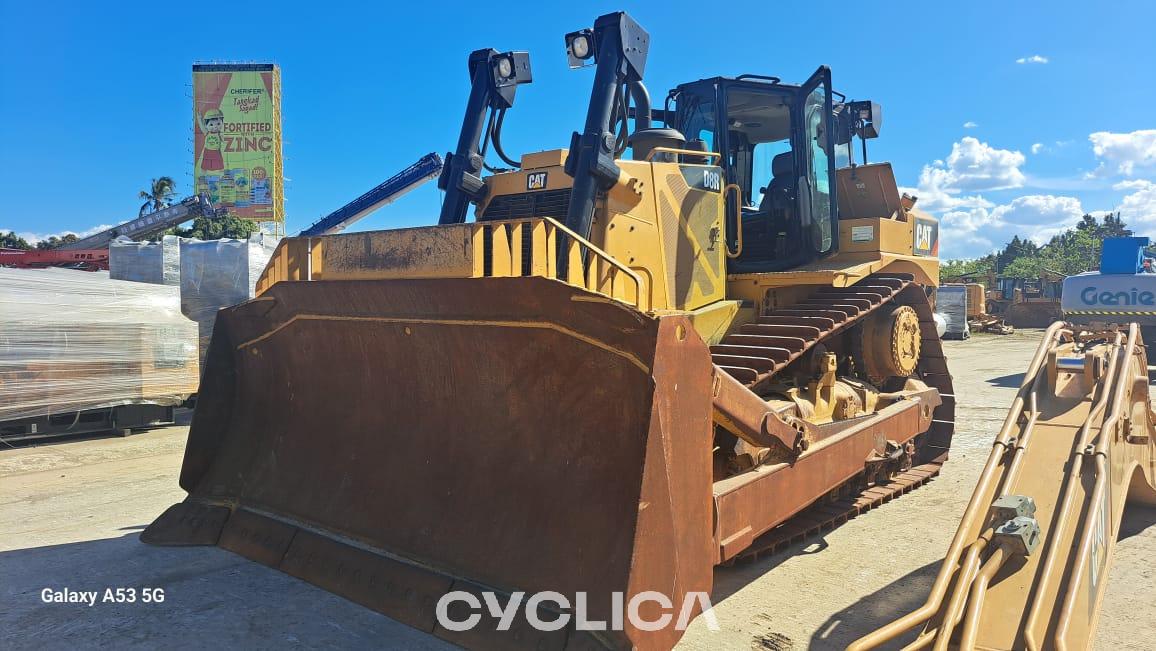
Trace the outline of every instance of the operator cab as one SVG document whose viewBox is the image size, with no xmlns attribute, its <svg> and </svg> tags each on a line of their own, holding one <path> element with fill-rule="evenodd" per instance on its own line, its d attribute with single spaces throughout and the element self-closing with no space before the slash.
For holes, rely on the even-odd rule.
<svg viewBox="0 0 1156 651">
<path fill-rule="evenodd" d="M 783 85 L 778 78 L 744 74 L 736 78 L 716 77 L 680 85 L 669 93 L 666 110 L 662 112 L 668 124 L 684 134 L 688 142 L 702 141 L 704 149 L 720 153 L 727 181 L 738 189 L 727 193 L 728 217 L 741 212 L 743 234 L 740 254 L 729 263 L 731 274 L 788 270 L 835 252 L 838 242 L 834 148 L 850 139 L 836 139 L 835 129 L 827 127 L 834 117 L 829 69 L 823 65 L 803 86 Z M 727 224 L 732 250 L 737 249 L 737 224 Z M 672 100 L 677 109 L 669 110 Z M 732 204 L 738 200 L 740 211 Z"/>
</svg>

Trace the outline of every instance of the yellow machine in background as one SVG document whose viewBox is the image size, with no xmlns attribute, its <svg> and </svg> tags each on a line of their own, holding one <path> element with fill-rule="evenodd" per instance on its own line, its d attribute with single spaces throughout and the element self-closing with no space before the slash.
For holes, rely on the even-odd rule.
<svg viewBox="0 0 1156 651">
<path fill-rule="evenodd" d="M 1005 323 L 1001 317 L 987 312 L 988 292 L 983 284 L 969 282 L 965 284 L 967 296 L 967 319 L 971 330 L 975 332 L 989 332 L 995 334 L 1005 335 L 1014 333 L 1014 327 Z"/>
<path fill-rule="evenodd" d="M 953 429 L 954 395 L 926 293 L 938 282 L 938 225 L 899 193 L 890 164 L 854 164 L 852 140 L 877 137 L 882 111 L 873 102 L 850 102 L 833 91 L 826 66 L 799 87 L 765 76 L 716 77 L 679 85 L 656 110 L 641 80 L 650 36 L 625 13 L 614 13 L 565 38 L 572 65 L 597 64 L 586 124 L 567 147 L 510 157 L 501 149 L 500 130 L 517 86 L 531 80 L 526 53 L 476 50 L 469 59 L 472 89 L 460 140 L 438 183 L 447 192 L 438 226 L 283 240 L 258 284 L 259 297 L 219 314 L 180 480 L 190 497 L 158 518 L 141 537 L 155 544 L 219 544 L 464 646 L 562 648 L 572 644 L 666 649 L 681 637 L 673 619 L 658 629 L 536 631 L 523 621 L 507 631 L 485 618 L 473 631 L 450 631 L 437 623 L 434 606 L 447 591 L 584 593 L 590 618 L 610 620 L 618 595 L 657 591 L 679 604 L 688 593 L 710 591 L 713 565 L 770 549 L 911 489 L 934 475 L 946 457 Z M 481 176 L 488 146 L 511 168 Z M 646 601 L 641 614 L 649 622 L 661 616 L 660 605 Z M 790 519 L 819 500 L 806 519 Z"/>
<path fill-rule="evenodd" d="M 971 286 L 982 280 L 984 289 L 983 304 L 973 302 L 973 297 L 969 294 L 969 305 L 981 305 L 988 316 L 1001 318 L 1013 327 L 1042 328 L 1061 318 L 1060 299 L 1064 275 L 1047 269 L 1041 271 L 1038 278 L 1029 279 L 999 276 L 993 270 L 964 274 L 958 277 L 940 279 L 945 283 L 965 283 Z"/>
</svg>

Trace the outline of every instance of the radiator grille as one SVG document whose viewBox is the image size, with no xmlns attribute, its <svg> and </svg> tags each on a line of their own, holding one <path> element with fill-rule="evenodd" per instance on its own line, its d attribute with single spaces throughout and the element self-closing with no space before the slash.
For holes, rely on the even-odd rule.
<svg viewBox="0 0 1156 651">
<path fill-rule="evenodd" d="M 481 217 L 481 221 L 516 219 L 536 217 L 551 217 L 564 223 L 572 191 L 568 188 L 557 190 L 495 196 L 487 206 Z M 531 253 L 531 235 L 527 228 L 523 233 L 521 246 L 523 264 L 522 275 L 530 275 Z M 488 276 L 492 273 L 492 234 L 487 231 L 484 242 L 484 274 Z"/>
<path fill-rule="evenodd" d="M 536 217 L 551 217 L 560 221 L 564 221 L 569 204 L 571 191 L 568 187 L 564 189 L 495 196 L 486 207 L 481 217 L 482 221 L 513 219 Z"/>
</svg>

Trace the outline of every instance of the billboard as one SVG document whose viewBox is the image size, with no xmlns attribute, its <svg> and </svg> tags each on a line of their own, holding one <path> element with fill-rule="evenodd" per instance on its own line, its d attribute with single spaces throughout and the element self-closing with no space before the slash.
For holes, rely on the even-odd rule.
<svg viewBox="0 0 1156 651">
<path fill-rule="evenodd" d="M 198 64 L 193 66 L 194 129 L 194 177 L 196 193 L 208 195 L 215 206 L 226 209 L 233 215 L 259 222 L 263 231 L 281 235 L 284 230 L 284 213 L 279 68 L 272 64 Z"/>
</svg>

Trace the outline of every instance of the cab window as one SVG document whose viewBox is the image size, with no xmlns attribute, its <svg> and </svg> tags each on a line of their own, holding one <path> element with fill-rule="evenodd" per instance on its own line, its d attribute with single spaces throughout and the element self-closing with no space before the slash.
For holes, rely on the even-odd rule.
<svg viewBox="0 0 1156 651">
<path fill-rule="evenodd" d="M 783 161 L 790 158 L 790 109 L 786 96 L 747 89 L 729 89 L 727 96 L 727 125 L 729 146 L 728 157 L 742 193 L 745 208 L 756 210 L 763 206 L 768 187 L 789 185 L 788 177 L 794 175 Z"/>
<path fill-rule="evenodd" d="M 715 133 L 716 125 L 715 104 L 711 101 L 702 101 L 693 106 L 685 123 L 683 133 L 688 141 L 701 140 L 705 142 L 707 151 L 717 152 L 715 145 Z"/>
<path fill-rule="evenodd" d="M 757 143 L 753 146 L 751 184 L 751 196 L 750 206 L 755 207 L 761 205 L 767 188 L 774 179 L 773 168 L 773 162 L 775 157 L 781 154 L 788 154 L 791 150 L 789 139 L 771 142 Z"/>
</svg>

